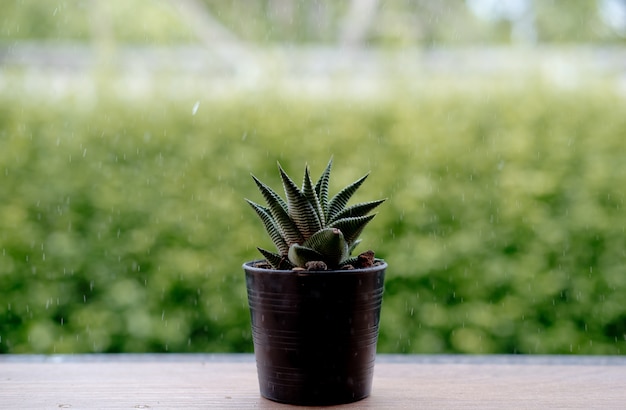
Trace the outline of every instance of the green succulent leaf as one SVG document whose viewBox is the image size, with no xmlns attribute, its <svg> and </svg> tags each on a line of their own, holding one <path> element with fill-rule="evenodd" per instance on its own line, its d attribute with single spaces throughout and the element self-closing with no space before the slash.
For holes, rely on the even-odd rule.
<svg viewBox="0 0 626 410">
<path fill-rule="evenodd" d="M 287 203 L 273 190 L 268 186 L 253 175 L 251 175 L 253 179 L 258 187 L 267 203 L 279 206 L 286 212 L 288 211 Z"/>
<path fill-rule="evenodd" d="M 283 270 L 288 269 L 292 269 L 293 265 L 290 262 L 286 257 L 264 249 L 262 248 L 257 248 L 261 254 L 265 257 L 267 261 L 274 269 Z"/>
<path fill-rule="evenodd" d="M 348 256 L 348 252 L 349 246 L 341 230 L 336 228 L 327 228 L 319 231 L 305 241 L 303 246 L 314 250 L 323 256 L 322 260 L 330 266 L 336 266 L 344 259 Z"/>
<path fill-rule="evenodd" d="M 305 196 L 315 211 L 320 227 L 325 226 L 325 214 L 320 202 L 317 194 L 313 187 L 308 166 L 305 169 L 305 175 L 304 177 L 302 191 Z"/>
<path fill-rule="evenodd" d="M 331 221 L 336 219 L 336 215 L 340 213 L 345 207 L 347 203 L 352 196 L 365 180 L 369 174 L 367 174 L 362 177 L 356 181 L 349 185 L 343 189 L 338 193 L 329 201 L 328 208 L 327 220 Z"/>
<path fill-rule="evenodd" d="M 360 235 L 366 225 L 374 218 L 376 214 L 371 214 L 373 215 L 369 215 L 358 217 L 353 217 L 340 219 L 334 222 L 331 225 L 332 228 L 336 228 L 343 232 L 346 241 L 349 245 L 356 241 Z"/>
<path fill-rule="evenodd" d="M 350 244 L 349 243 L 348 255 L 351 255 L 356 247 L 357 247 L 357 245 L 361 243 L 361 239 L 358 239 L 356 240 Z"/>
<path fill-rule="evenodd" d="M 294 265 L 300 267 L 305 267 L 306 263 L 310 261 L 320 261 L 324 259 L 323 255 L 316 251 L 308 247 L 296 244 L 293 244 L 290 248 L 288 254 L 289 261 Z"/>
<path fill-rule="evenodd" d="M 385 201 L 387 199 L 383 199 L 379 200 L 362 203 L 356 204 L 352 206 L 348 207 L 337 213 L 333 219 L 328 221 L 329 224 L 334 224 L 332 223 L 340 219 L 352 217 L 358 217 L 366 215 Z"/>
<path fill-rule="evenodd" d="M 255 211 L 264 224 L 265 227 L 272 241 L 278 250 L 282 254 L 287 254 L 289 247 L 283 237 L 279 227 L 275 222 L 270 213 L 269 209 L 246 199 L 248 203 Z"/>
<path fill-rule="evenodd" d="M 284 239 L 287 244 L 290 245 L 294 243 L 301 243 L 304 239 L 293 220 L 290 218 L 287 205 L 283 199 L 274 191 L 268 186 L 252 175 L 254 180 L 266 201 L 272 217 L 282 233 Z"/>
<path fill-rule="evenodd" d="M 316 183 L 314 188 L 325 217 L 329 216 L 328 215 L 329 186 L 331 167 L 332 169 L 332 157 L 320 177 Z"/>
<path fill-rule="evenodd" d="M 350 257 L 342 261 L 341 263 L 342 267 L 344 265 L 355 265 L 358 261 L 358 257 L 356 256 L 354 257 Z"/>
<path fill-rule="evenodd" d="M 297 186 L 278 163 L 281 179 L 285 194 L 285 199 L 281 198 L 276 192 L 256 178 L 252 176 L 267 203 L 267 207 L 246 199 L 262 221 L 279 253 L 275 253 L 259 248 L 270 265 L 277 269 L 292 269 L 295 265 L 309 270 L 330 269 L 337 269 L 350 259 L 351 253 L 360 242 L 359 237 L 365 226 L 376 216 L 368 214 L 385 201 L 385 199 L 361 203 L 347 207 L 347 203 L 368 176 L 367 174 L 346 187 L 330 199 L 328 194 L 332 161 L 332 157 L 317 182 L 313 185 L 311 178 L 309 167 L 305 167 L 302 189 Z"/>
<path fill-rule="evenodd" d="M 307 238 L 322 228 L 322 226 L 314 207 L 309 201 L 305 195 L 279 165 L 280 174 L 282 179 L 283 185 L 287 199 L 288 209 L 288 213 L 291 219 L 295 224 L 302 237 Z"/>
</svg>

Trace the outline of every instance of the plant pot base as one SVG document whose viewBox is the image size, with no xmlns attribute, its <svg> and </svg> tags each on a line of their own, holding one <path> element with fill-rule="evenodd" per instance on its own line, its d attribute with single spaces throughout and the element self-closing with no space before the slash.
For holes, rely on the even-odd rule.
<svg viewBox="0 0 626 410">
<path fill-rule="evenodd" d="M 355 402 L 363 399 L 369 396 L 371 392 L 371 383 L 366 383 L 366 385 L 355 385 L 349 380 L 344 381 L 338 381 L 337 386 L 327 386 L 319 385 L 315 387 L 302 388 L 297 386 L 293 386 L 277 385 L 271 382 L 260 383 L 260 387 L 261 395 L 265 398 L 277 402 L 289 404 L 307 405 L 312 406 L 335 405 Z"/>
<path fill-rule="evenodd" d="M 327 405 L 354 402 L 369 396 L 371 392 L 386 263 L 367 269 L 314 272 L 281 271 L 254 267 L 250 262 L 244 265 L 252 323 L 252 331 L 261 395 L 266 398 L 278 402 L 303 405 Z"/>
</svg>

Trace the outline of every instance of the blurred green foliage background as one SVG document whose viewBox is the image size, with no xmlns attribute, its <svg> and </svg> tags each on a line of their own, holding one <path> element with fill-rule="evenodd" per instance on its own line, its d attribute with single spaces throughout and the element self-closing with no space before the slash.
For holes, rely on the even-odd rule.
<svg viewBox="0 0 626 410">
<path fill-rule="evenodd" d="M 371 170 L 371 175 L 354 200 L 389 197 L 363 235 L 362 249 L 371 248 L 389 263 L 379 342 L 379 352 L 454 353 L 549 353 L 624 354 L 626 350 L 626 269 L 625 157 L 626 101 L 609 88 L 594 86 L 566 90 L 538 85 L 482 88 L 473 92 L 427 87 L 419 93 L 398 92 L 371 100 L 305 98 L 265 93 L 202 100 L 198 107 L 196 99 L 121 98 L 103 89 L 90 104 L 69 95 L 50 100 L 3 94 L 0 98 L 0 353 L 159 352 L 246 352 L 252 349 L 242 263 L 259 257 L 255 246 L 272 247 L 264 229 L 242 198 L 261 201 L 250 172 L 280 190 L 276 161 L 290 173 L 299 175 L 308 161 L 315 177 L 334 155 L 333 192 Z"/>
<path fill-rule="evenodd" d="M 251 352 L 252 346 L 242 263 L 259 257 L 256 246 L 272 248 L 262 225 L 243 199 L 262 201 L 249 173 L 280 190 L 277 161 L 292 175 L 301 175 L 307 162 L 316 178 L 333 155 L 332 191 L 372 171 L 354 201 L 389 198 L 364 233 L 360 250 L 372 249 L 389 263 L 379 340 L 379 352 L 422 353 L 626 354 L 626 109 L 623 62 L 626 27 L 624 2 L 613 0 L 496 1 L 356 0 L 253 0 L 242 2 L 210 0 L 5 0 L 0 13 L 0 353 L 167 352 Z"/>
<path fill-rule="evenodd" d="M 362 40 L 372 45 L 396 48 L 416 46 L 425 47 L 458 45 L 532 43 L 561 44 L 625 44 L 626 28 L 621 0 L 556 0 L 544 1 L 450 0 L 446 1 L 414 0 L 251 0 L 244 1 L 197 0 L 4 0 L 0 22 L 0 40 L 27 40 L 99 41 L 99 37 L 135 44 L 183 44 L 199 43 L 209 24 L 217 24 L 242 41 L 261 45 L 292 44 L 334 44 L 348 33 L 352 18 L 364 19 L 365 32 Z M 205 12 L 211 13 L 210 19 L 204 19 L 199 30 L 193 21 Z"/>
</svg>

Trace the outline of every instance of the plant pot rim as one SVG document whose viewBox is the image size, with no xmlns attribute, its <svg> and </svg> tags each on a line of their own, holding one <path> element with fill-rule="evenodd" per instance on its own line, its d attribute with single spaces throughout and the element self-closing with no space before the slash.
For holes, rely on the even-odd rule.
<svg viewBox="0 0 626 410">
<path fill-rule="evenodd" d="M 360 273 L 370 271 L 378 271 L 387 268 L 388 264 L 382 259 L 376 258 L 375 260 L 378 264 L 371 267 L 350 269 L 342 269 L 319 271 L 295 270 L 283 270 L 255 267 L 254 264 L 265 261 L 264 259 L 253 260 L 244 263 L 243 266 L 244 270 L 269 273 L 280 275 L 292 275 L 305 276 L 314 275 L 318 276 L 325 275 L 347 275 Z"/>
</svg>

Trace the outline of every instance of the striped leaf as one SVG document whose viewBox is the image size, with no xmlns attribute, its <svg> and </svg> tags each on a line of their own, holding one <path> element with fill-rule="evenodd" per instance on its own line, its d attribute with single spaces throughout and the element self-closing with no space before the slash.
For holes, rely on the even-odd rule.
<svg viewBox="0 0 626 410">
<path fill-rule="evenodd" d="M 261 254 L 265 257 L 267 261 L 274 269 L 283 270 L 288 270 L 293 268 L 293 266 L 290 262 L 285 256 L 274 253 L 266 250 L 262 248 L 257 248 Z"/>
<path fill-rule="evenodd" d="M 343 211 L 349 200 L 356 191 L 362 184 L 368 176 L 370 174 L 367 174 L 362 177 L 356 181 L 349 185 L 343 189 L 332 198 L 329 202 L 328 207 L 328 211 L 327 220 L 330 221 L 335 220 L 337 215 L 342 211 Z"/>
<path fill-rule="evenodd" d="M 385 199 L 381 199 L 383 200 L 379 200 L 356 204 L 352 206 L 345 208 L 336 215 L 333 220 L 329 220 L 328 223 L 331 224 L 335 221 L 344 218 L 364 216 L 377 207 L 385 201 Z"/>
<path fill-rule="evenodd" d="M 319 226 L 322 227 L 325 225 L 325 217 L 324 212 L 321 205 L 318 197 L 315 191 L 311 180 L 308 165 L 305 169 L 305 175 L 304 177 L 302 191 L 305 196 L 314 209 L 319 222 Z"/>
<path fill-rule="evenodd" d="M 269 209 L 246 199 L 246 200 L 255 211 L 264 224 L 265 227 L 272 241 L 276 247 L 279 253 L 285 255 L 288 253 L 289 247 L 285 241 L 283 237 L 279 227 L 275 222 L 270 213 Z"/>
<path fill-rule="evenodd" d="M 349 246 L 358 239 L 365 226 L 374 218 L 376 214 L 371 214 L 373 215 L 369 215 L 358 217 L 353 217 L 340 219 L 331 224 L 331 227 L 339 229 L 343 234 L 348 245 Z"/>
<path fill-rule="evenodd" d="M 283 185 L 287 199 L 288 210 L 288 214 L 295 224 L 303 239 L 308 238 L 316 232 L 320 230 L 322 226 L 318 217 L 316 211 L 305 195 L 279 165 L 280 174 L 282 179 Z"/>
<path fill-rule="evenodd" d="M 297 227 L 288 214 L 288 207 L 284 200 L 268 186 L 253 176 L 252 177 L 259 188 L 268 205 L 272 217 L 274 221 L 279 228 L 282 234 L 284 239 L 288 245 L 295 243 L 301 243 L 304 239 Z"/>
<path fill-rule="evenodd" d="M 328 212 L 329 188 L 330 173 L 332 166 L 332 158 L 331 158 L 324 171 L 317 182 L 314 189 L 319 200 L 320 205 L 322 208 L 324 215 L 327 221 Z"/>
<path fill-rule="evenodd" d="M 353 256 L 355 257 L 350 257 L 341 262 L 341 265 L 355 265 L 358 261 L 358 256 Z"/>
<path fill-rule="evenodd" d="M 285 195 L 284 199 L 263 182 L 252 176 L 268 205 L 263 206 L 249 200 L 246 200 L 259 216 L 279 253 L 258 249 L 275 269 L 291 269 L 295 266 L 304 267 L 308 269 L 319 269 L 320 265 L 334 270 L 342 266 L 360 241 L 359 237 L 365 226 L 376 216 L 368 214 L 385 201 L 385 199 L 361 203 L 347 207 L 347 203 L 369 175 L 367 174 L 346 187 L 329 200 L 329 185 L 332 162 L 332 157 L 317 182 L 313 186 L 308 165 L 306 165 L 301 189 L 287 174 L 279 163 L 278 166 Z M 311 265 L 307 262 L 324 262 Z"/>
</svg>

